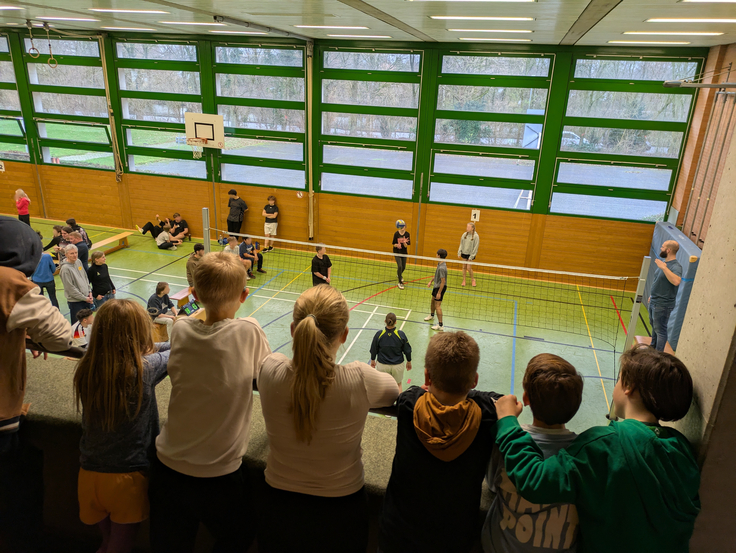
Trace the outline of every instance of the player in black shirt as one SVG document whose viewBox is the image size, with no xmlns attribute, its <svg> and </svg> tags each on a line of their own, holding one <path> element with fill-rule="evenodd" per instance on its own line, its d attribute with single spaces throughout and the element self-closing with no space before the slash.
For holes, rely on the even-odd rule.
<svg viewBox="0 0 736 553">
<path fill-rule="evenodd" d="M 321 245 L 316 247 L 317 254 L 312 261 L 312 267 L 313 285 L 327 284 L 331 284 L 331 270 L 332 264 L 329 258 L 326 254 L 326 247 Z"/>
<path fill-rule="evenodd" d="M 265 218 L 264 230 L 264 234 L 266 238 L 264 242 L 264 248 L 263 253 L 269 252 L 273 250 L 273 241 L 268 239 L 276 236 L 278 223 L 279 210 L 276 204 L 276 197 L 272 195 L 268 197 L 268 203 L 264 208 L 262 214 Z"/>
<path fill-rule="evenodd" d="M 410 234 L 406 230 L 406 225 L 404 221 L 400 219 L 396 221 L 396 226 L 397 230 L 394 235 L 392 243 L 394 254 L 408 254 L 408 245 L 410 245 Z M 406 268 L 407 258 L 405 257 L 396 255 L 395 258 L 397 265 L 398 288 L 403 290 L 404 288 L 403 273 Z"/>
</svg>

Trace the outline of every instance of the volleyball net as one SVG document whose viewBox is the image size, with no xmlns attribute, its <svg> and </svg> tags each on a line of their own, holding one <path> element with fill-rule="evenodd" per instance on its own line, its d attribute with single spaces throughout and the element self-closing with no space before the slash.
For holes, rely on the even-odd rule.
<svg viewBox="0 0 736 553">
<path fill-rule="evenodd" d="M 463 287 L 463 265 L 469 262 L 457 258 L 452 250 L 444 261 L 447 265 L 447 289 L 442 306 L 446 326 L 469 328 L 472 321 L 507 325 L 509 330 L 541 329 L 584 336 L 591 347 L 603 347 L 596 339 L 621 351 L 617 345 L 624 332 L 622 309 L 626 295 L 628 278 L 524 268 L 472 262 L 473 278 L 467 273 Z M 332 264 L 331 285 L 342 292 L 352 308 L 380 307 L 382 312 L 394 311 L 400 320 L 410 309 L 418 321 L 429 312 L 433 278 L 440 258 L 409 255 L 396 256 L 392 253 L 281 239 L 270 237 L 274 249 L 264 253 L 265 236 L 229 233 L 238 238 L 249 236 L 262 255 L 265 274 L 257 272 L 257 263 L 253 267 L 254 280 L 249 281 L 250 290 L 261 289 L 295 297 L 313 285 L 312 264 L 318 246 L 324 246 Z M 404 289 L 399 289 L 396 257 L 406 257 L 406 268 L 403 272 Z M 224 230 L 211 228 L 212 236 L 220 237 L 227 234 Z M 221 251 L 223 246 L 212 240 L 211 251 Z"/>
</svg>

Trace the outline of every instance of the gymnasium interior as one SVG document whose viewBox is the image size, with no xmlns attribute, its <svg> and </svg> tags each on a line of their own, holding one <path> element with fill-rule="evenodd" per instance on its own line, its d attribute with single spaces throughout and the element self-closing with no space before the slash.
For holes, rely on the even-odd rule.
<svg viewBox="0 0 736 553">
<path fill-rule="evenodd" d="M 687 418 L 672 424 L 693 443 L 702 472 L 700 512 L 689 549 L 697 553 L 736 550 L 736 449 L 736 221 L 736 0 L 282 0 L 231 2 L 223 0 L 47 0 L 42 3 L 15 1 L 0 5 L 0 214 L 17 218 L 14 194 L 21 188 L 30 200 L 30 224 L 48 243 L 54 227 L 73 217 L 106 256 L 118 296 L 144 303 L 162 280 L 187 303 L 186 263 L 197 242 L 208 251 L 221 251 L 231 189 L 249 205 L 240 232 L 264 242 L 262 207 L 273 194 L 279 207 L 278 234 L 237 315 L 258 319 L 273 350 L 289 355 L 291 314 L 296 297 L 310 285 L 309 264 L 316 246 L 324 245 L 333 263 L 334 286 L 343 292 L 351 308 L 350 333 L 340 359 L 368 361 L 371 339 L 391 310 L 415 349 L 415 369 L 405 374 L 403 387 L 423 384 L 423 353 L 433 333 L 424 319 L 430 304 L 427 286 L 440 248 L 448 251 L 448 294 L 443 305 L 446 329 L 468 331 L 482 347 L 478 389 L 520 394 L 525 364 L 537 353 L 553 352 L 572 361 L 585 379 L 583 405 L 569 426 L 578 432 L 607 423 L 620 355 L 636 340 L 649 341 L 652 329 L 646 306 L 655 260 L 665 240 L 678 240 L 685 274 L 668 346 L 693 375 L 696 396 Z M 35 359 L 28 353 L 28 435 L 44 453 L 44 525 L 49 551 L 96 551 L 97 531 L 79 522 L 76 500 L 81 426 L 71 387 L 76 359 L 57 355 Z M 396 421 L 389 410 L 369 414 L 361 443 L 371 514 L 371 552 L 396 440 Z M 189 237 L 174 250 L 162 250 L 136 227 L 177 213 L 187 220 Z M 269 443 L 257 395 L 245 464 L 255 480 L 263 480 Z M 466 284 L 456 246 L 471 221 L 480 237 L 475 280 Z M 405 289 L 397 289 L 391 242 L 399 219 L 411 236 Z M 165 422 L 171 386 L 166 380 L 157 389 L 161 422 Z M 201 530 L 195 551 L 210 551 L 213 541 Z M 150 551 L 145 522 L 135 551 Z M 56 281 L 61 312 L 67 316 L 60 277 Z M 479 517 L 487 511 L 491 496 L 485 486 Z"/>
</svg>

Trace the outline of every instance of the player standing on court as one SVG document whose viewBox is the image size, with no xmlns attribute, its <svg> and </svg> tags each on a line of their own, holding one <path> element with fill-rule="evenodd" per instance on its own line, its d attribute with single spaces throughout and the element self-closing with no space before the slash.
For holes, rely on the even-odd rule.
<svg viewBox="0 0 736 553">
<path fill-rule="evenodd" d="M 462 235 L 458 252 L 458 256 L 464 260 L 469 261 L 473 261 L 477 255 L 479 244 L 479 237 L 476 231 L 474 223 L 471 222 L 466 225 L 466 232 Z M 474 288 L 476 285 L 476 281 L 474 277 L 472 265 L 468 263 L 463 263 L 462 267 L 463 273 L 463 278 L 461 286 L 466 286 L 466 270 L 469 271 L 472 285 Z"/>
<path fill-rule="evenodd" d="M 393 246 L 393 253 L 406 255 L 408 252 L 408 245 L 410 245 L 410 234 L 406 230 L 406 225 L 404 221 L 400 219 L 396 221 L 396 226 L 397 230 L 394 235 L 392 244 Z M 407 258 L 399 255 L 395 255 L 395 259 L 397 264 L 398 288 L 402 290 L 404 289 L 403 273 L 406 268 Z"/>
<path fill-rule="evenodd" d="M 439 249 L 436 256 L 440 258 L 433 280 L 428 283 L 428 286 L 433 286 L 431 304 L 431 311 L 429 316 L 425 317 L 424 321 L 433 321 L 436 310 L 438 317 L 438 324 L 431 326 L 432 330 L 439 331 L 443 331 L 443 315 L 441 305 L 444 295 L 447 289 L 447 268 L 445 260 L 448 252 L 444 249 Z"/>
</svg>

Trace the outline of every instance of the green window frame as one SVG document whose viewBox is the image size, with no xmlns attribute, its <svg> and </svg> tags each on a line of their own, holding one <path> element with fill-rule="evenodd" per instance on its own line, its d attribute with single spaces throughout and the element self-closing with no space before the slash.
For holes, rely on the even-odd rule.
<svg viewBox="0 0 736 553">
<path fill-rule="evenodd" d="M 18 109 L 0 109 L 0 159 L 12 161 L 30 162 L 31 157 L 28 147 L 24 121 L 20 103 L 20 95 L 18 89 L 17 78 L 9 46 L 9 37 L 5 35 L 0 35 L 0 62 L 2 66 L 3 82 L 0 82 L 0 96 L 7 96 L 11 101 L 17 97 Z"/>
</svg>

